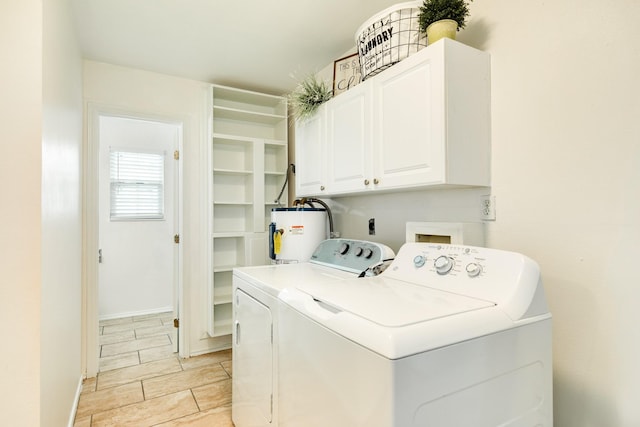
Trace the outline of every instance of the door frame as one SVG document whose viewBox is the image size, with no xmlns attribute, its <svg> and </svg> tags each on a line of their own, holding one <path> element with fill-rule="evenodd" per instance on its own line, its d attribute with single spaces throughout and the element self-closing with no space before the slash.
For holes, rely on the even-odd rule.
<svg viewBox="0 0 640 427">
<path fill-rule="evenodd" d="M 99 121 L 101 116 L 106 116 L 155 121 L 180 126 L 180 133 L 178 143 L 179 156 L 176 176 L 177 182 L 174 191 L 178 191 L 175 199 L 178 234 L 183 237 L 183 200 L 184 194 L 183 171 L 183 144 L 185 137 L 186 118 L 182 116 L 170 116 L 136 111 L 126 110 L 119 107 L 89 102 L 86 106 L 86 143 L 83 156 L 83 232 L 82 281 L 83 285 L 82 306 L 82 331 L 83 341 L 81 362 L 87 378 L 95 377 L 99 370 L 98 270 L 99 226 L 99 139 L 100 130 Z M 177 244 L 177 253 L 174 259 L 174 309 L 179 315 L 184 312 L 183 263 L 183 243 Z M 181 358 L 187 352 L 184 322 L 180 322 L 178 329 L 178 348 Z"/>
</svg>

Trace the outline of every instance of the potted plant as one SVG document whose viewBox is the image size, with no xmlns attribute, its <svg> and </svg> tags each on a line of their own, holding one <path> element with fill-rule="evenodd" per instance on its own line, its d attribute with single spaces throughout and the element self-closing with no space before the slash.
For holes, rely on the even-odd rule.
<svg viewBox="0 0 640 427">
<path fill-rule="evenodd" d="M 468 3 L 467 0 L 424 0 L 423 4 L 420 8 L 419 17 L 420 30 L 427 33 L 428 44 L 430 44 L 444 37 L 455 39 L 456 31 L 464 28 L 466 24 L 466 19 L 469 15 Z"/>
<path fill-rule="evenodd" d="M 300 82 L 293 92 L 287 95 L 287 99 L 296 120 L 304 120 L 312 116 L 321 104 L 332 98 L 332 89 L 323 81 L 318 81 L 315 75 L 309 75 Z"/>
</svg>

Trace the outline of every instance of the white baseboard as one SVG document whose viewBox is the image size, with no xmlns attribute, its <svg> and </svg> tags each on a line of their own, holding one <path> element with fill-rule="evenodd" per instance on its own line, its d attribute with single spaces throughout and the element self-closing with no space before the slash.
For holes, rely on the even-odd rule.
<svg viewBox="0 0 640 427">
<path fill-rule="evenodd" d="M 99 316 L 99 321 L 106 320 L 116 319 L 118 318 L 129 317 L 145 315 L 156 314 L 167 312 L 173 312 L 173 306 L 164 307 L 138 311 L 124 312 Z"/>
<path fill-rule="evenodd" d="M 223 336 L 214 338 L 207 338 L 208 345 L 204 348 L 196 349 L 191 351 L 190 355 L 180 355 L 183 357 L 188 358 L 219 351 L 223 350 L 232 349 L 232 336 L 230 335 Z"/>
<path fill-rule="evenodd" d="M 68 423 L 68 427 L 73 427 L 74 424 L 79 402 L 81 391 L 82 393 L 83 383 L 84 377 L 81 375 L 78 383 L 76 392 Z"/>
</svg>

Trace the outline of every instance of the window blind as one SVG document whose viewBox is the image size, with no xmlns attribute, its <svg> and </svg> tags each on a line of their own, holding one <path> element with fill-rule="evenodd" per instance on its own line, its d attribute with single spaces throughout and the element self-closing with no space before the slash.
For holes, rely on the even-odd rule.
<svg viewBox="0 0 640 427">
<path fill-rule="evenodd" d="M 110 220 L 153 220 L 164 219 L 164 154 L 144 152 L 120 151 L 111 150 L 110 155 Z"/>
</svg>

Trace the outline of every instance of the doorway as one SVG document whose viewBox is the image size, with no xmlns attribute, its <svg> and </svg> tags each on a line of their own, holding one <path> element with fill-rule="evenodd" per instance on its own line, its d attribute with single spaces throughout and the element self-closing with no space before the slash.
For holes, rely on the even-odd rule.
<svg viewBox="0 0 640 427">
<path fill-rule="evenodd" d="M 178 149 L 180 126 L 160 122 L 119 117 L 100 116 L 99 195 L 99 270 L 98 285 L 99 319 L 102 320 L 167 312 L 173 309 L 175 231 L 177 227 L 174 220 L 175 166 L 174 154 Z"/>
<path fill-rule="evenodd" d="M 166 322 L 167 313 L 176 320 L 175 327 L 169 327 L 172 352 L 178 352 L 180 343 L 179 310 L 182 291 L 180 233 L 182 226 L 182 193 L 180 152 L 182 147 L 183 127 L 182 121 L 169 118 L 136 114 L 89 106 L 86 188 L 85 260 L 87 291 L 85 296 L 86 352 L 85 366 L 89 377 L 98 373 L 100 353 L 99 321 L 127 318 L 138 319 L 163 313 Z"/>
</svg>

